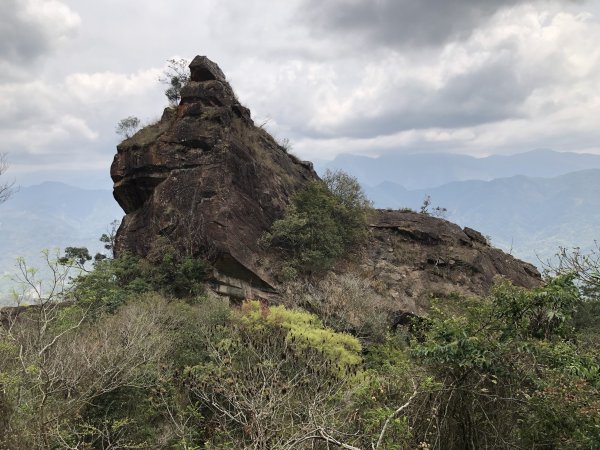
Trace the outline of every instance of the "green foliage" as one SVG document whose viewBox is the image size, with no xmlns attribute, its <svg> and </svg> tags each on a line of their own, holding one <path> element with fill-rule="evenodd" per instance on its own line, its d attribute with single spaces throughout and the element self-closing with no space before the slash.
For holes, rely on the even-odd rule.
<svg viewBox="0 0 600 450">
<path fill-rule="evenodd" d="M 316 426 L 331 426 L 345 417 L 339 402 L 350 381 L 354 378 L 361 360 L 360 353 L 361 347 L 357 340 L 347 335 L 341 335 L 323 327 L 317 318 L 305 312 L 288 310 L 282 307 L 270 308 L 257 302 L 250 302 L 242 305 L 238 313 L 234 315 L 228 327 L 217 327 L 207 336 L 210 358 L 204 363 L 190 368 L 187 372 L 189 389 L 202 408 L 209 411 L 204 428 L 213 432 L 205 437 L 216 448 L 229 448 L 230 443 L 236 442 L 235 448 L 251 448 L 261 449 L 284 448 Z"/>
<path fill-rule="evenodd" d="M 286 276 L 291 277 L 299 273 L 322 272 L 331 267 L 335 260 L 358 246 L 366 237 L 367 232 L 366 221 L 369 203 L 356 180 L 341 172 L 329 175 L 325 182 L 314 181 L 304 189 L 294 195 L 284 217 L 274 223 L 270 231 L 263 237 L 262 242 L 277 249 L 287 256 L 289 265 Z"/>
<path fill-rule="evenodd" d="M 120 135 L 124 138 L 127 139 L 131 137 L 136 133 L 140 126 L 140 119 L 134 116 L 129 116 L 129 117 L 122 119 L 118 122 L 116 127 L 115 132 Z"/>
<path fill-rule="evenodd" d="M 302 310 L 289 310 L 282 306 L 267 307 L 256 301 L 246 303 L 242 306 L 240 320 L 251 328 L 259 330 L 275 328 L 286 330 L 285 340 L 291 348 L 296 350 L 309 349 L 315 349 L 322 353 L 323 357 L 329 360 L 330 364 L 342 371 L 357 364 L 361 361 L 360 355 L 361 345 L 358 340 L 350 335 L 342 333 L 337 333 L 322 326 L 322 322 L 315 316 Z"/>
<path fill-rule="evenodd" d="M 177 248 L 164 236 L 154 241 L 142 265 L 145 273 L 154 289 L 167 295 L 182 298 L 190 298 L 204 293 L 204 284 L 210 272 L 211 268 L 207 261 L 195 258 L 189 254 Z"/>
<path fill-rule="evenodd" d="M 478 301 L 464 302 L 464 311 L 450 316 L 439 309 L 435 309 L 423 332 L 422 342 L 416 342 L 412 349 L 413 357 L 434 374 L 443 385 L 445 394 L 438 396 L 437 403 L 431 406 L 437 417 L 436 442 L 445 442 L 446 448 L 470 448 L 471 443 L 483 448 L 490 446 L 502 448 L 510 445 L 521 448 L 529 448 L 534 444 L 542 448 L 590 448 L 588 438 L 596 435 L 590 431 L 599 423 L 592 415 L 596 404 L 586 397 L 591 394 L 598 396 L 598 360 L 576 344 L 572 318 L 581 301 L 572 276 L 562 276 L 548 281 L 544 287 L 530 291 L 504 283 L 496 287 L 487 302 Z M 555 392 L 558 386 L 580 386 L 571 392 L 573 403 L 551 403 L 548 393 Z M 569 422 L 573 427 L 564 427 L 558 432 L 556 417 L 578 417 Z M 417 427 L 419 432 L 424 433 L 422 439 L 430 441 L 432 436 L 424 431 L 428 428 L 424 424 Z M 563 447 L 563 441 L 570 444 Z"/>
<path fill-rule="evenodd" d="M 104 244 L 104 249 L 110 251 L 113 258 L 115 255 L 115 244 L 116 236 L 119 225 L 119 221 L 115 220 L 110 223 L 110 227 L 107 232 L 102 234 L 99 240 Z M 97 254 L 95 259 L 103 259 L 102 256 L 98 256 L 101 254 Z"/>
<path fill-rule="evenodd" d="M 304 305 L 317 315 L 298 309 L 252 301 L 231 307 L 228 299 L 201 290 L 208 269 L 202 262 L 183 257 L 165 241 L 157 242 L 146 260 L 125 254 L 116 259 L 91 259 L 86 249 L 69 248 L 61 265 L 44 253 L 57 278 L 53 286 L 39 285 L 36 271 L 21 261 L 22 277 L 34 307 L 0 312 L 0 449 L 58 448 L 299 449 L 351 448 L 356 449 L 476 449 L 481 448 L 600 449 L 600 362 L 596 334 L 600 316 L 596 298 L 581 294 L 583 283 L 571 273 L 547 280 L 544 286 L 530 291 L 500 282 L 485 299 L 453 297 L 434 303 L 427 316 L 391 333 L 373 300 L 360 288 L 361 280 L 336 275 L 321 278 L 318 284 L 301 287 L 299 282 L 289 284 L 298 299 L 287 304 Z M 310 211 L 312 196 L 298 196 L 297 206 Z M 332 196 L 320 184 L 312 187 L 331 202 Z M 66 282 L 72 267 L 79 271 L 70 288 Z"/>
<path fill-rule="evenodd" d="M 361 211 L 365 211 L 373 207 L 372 203 L 367 197 L 357 179 L 343 171 L 339 170 L 332 171 L 327 169 L 323 177 L 323 181 L 327 186 L 329 190 L 340 203 L 349 210 Z"/>
<path fill-rule="evenodd" d="M 356 419 L 359 423 L 358 427 L 366 436 L 364 447 L 371 448 L 371 442 L 375 442 L 384 422 L 411 394 L 414 389 L 414 380 L 422 376 L 418 369 L 412 364 L 408 353 L 400 336 L 391 334 L 385 342 L 371 346 L 365 357 L 365 369 L 364 380 L 354 391 L 354 398 L 355 406 L 360 413 Z M 411 420 L 406 416 L 396 416 L 392 420 L 382 443 L 384 449 L 401 449 L 410 448 L 414 439 Z"/>
<path fill-rule="evenodd" d="M 600 449 L 600 390 L 590 382 L 561 374 L 549 374 L 540 388 L 536 390 L 528 400 L 528 406 L 523 417 L 520 421 L 519 432 L 523 448 L 537 448 L 569 450 L 569 449 L 594 450 Z"/>
<path fill-rule="evenodd" d="M 90 307 L 94 310 L 112 312 L 125 303 L 131 295 L 152 291 L 152 286 L 145 272 L 140 258 L 125 253 L 118 259 L 106 259 L 97 261 L 94 265 L 94 270 L 88 273 L 84 273 L 75 279 L 72 295 L 81 306 Z"/>
<path fill-rule="evenodd" d="M 193 298 L 203 294 L 207 277 L 210 272 L 210 267 L 205 261 L 189 257 L 178 257 L 172 247 L 161 247 L 161 252 L 154 252 L 151 260 L 125 253 L 116 259 L 96 259 L 93 270 L 82 274 L 75 278 L 72 296 L 82 305 L 90 305 L 95 309 L 113 311 L 125 302 L 132 295 L 153 291 L 178 298 Z M 74 249 L 84 250 L 88 257 L 87 249 Z M 74 256 L 69 252 L 70 260 Z"/>
<path fill-rule="evenodd" d="M 73 264 L 79 267 L 84 267 L 87 262 L 91 261 L 92 258 L 87 248 L 83 247 L 66 247 L 65 251 L 65 255 L 57 260 L 64 265 Z"/>
<path fill-rule="evenodd" d="M 147 297 L 120 307 L 114 314 L 101 317 L 89 325 L 79 320 L 71 321 L 63 315 L 64 309 L 51 304 L 41 304 L 27 309 L 9 319 L 9 326 L 0 332 L 0 353 L 5 349 L 13 356 L 0 360 L 0 382 L 1 386 L 0 409 L 5 409 L 0 426 L 11 432 L 1 434 L 0 442 L 12 449 L 47 448 L 105 448 L 101 442 L 111 441 L 121 449 L 130 444 L 143 448 L 146 433 L 141 425 L 149 423 L 148 417 L 141 415 L 147 390 L 156 385 L 158 365 L 169 351 L 170 343 L 165 339 L 168 320 L 165 300 L 157 297 Z M 125 394 L 130 399 L 115 409 L 116 400 Z M 74 311 L 68 306 L 69 316 Z M 9 441 L 1 442 L 6 435 Z"/>
</svg>

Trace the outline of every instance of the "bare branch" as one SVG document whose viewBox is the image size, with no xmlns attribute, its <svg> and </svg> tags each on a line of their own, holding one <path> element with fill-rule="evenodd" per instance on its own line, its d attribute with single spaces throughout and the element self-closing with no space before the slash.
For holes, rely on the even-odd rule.
<svg viewBox="0 0 600 450">
<path fill-rule="evenodd" d="M 406 403 L 401 406 L 388 416 L 383 426 L 376 444 L 374 447 L 375 450 L 379 449 L 383 440 L 386 431 L 390 421 L 394 418 L 410 405 L 414 398 L 417 396 L 418 392 L 415 385 L 413 394 L 409 398 Z"/>
<path fill-rule="evenodd" d="M 13 191 L 14 182 L 6 183 L 0 184 L 0 204 L 4 202 L 12 195 Z M 6 160 L 6 154 L 0 154 L 0 176 L 5 173 L 8 167 Z"/>
</svg>

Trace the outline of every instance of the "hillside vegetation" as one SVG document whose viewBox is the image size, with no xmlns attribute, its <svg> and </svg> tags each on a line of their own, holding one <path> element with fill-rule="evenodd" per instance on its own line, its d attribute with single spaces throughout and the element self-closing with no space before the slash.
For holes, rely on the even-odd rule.
<svg viewBox="0 0 600 450">
<path fill-rule="evenodd" d="M 600 281 L 597 255 L 564 254 L 562 264 L 541 288 L 526 290 L 501 281 L 486 298 L 451 297 L 434 301 L 426 316 L 393 322 L 384 314 L 370 314 L 370 304 L 350 282 L 332 287 L 319 306 L 297 300 L 312 284 L 326 274 L 329 262 L 352 256 L 366 231 L 359 209 L 343 208 L 344 195 L 321 190 L 323 185 L 311 185 L 298 194 L 282 220 L 304 226 L 288 227 L 275 223 L 270 240 L 274 246 L 279 235 L 291 239 L 278 246 L 296 272 L 276 305 L 250 300 L 232 302 L 205 289 L 205 282 L 210 276 L 209 263 L 178 252 L 167 241 L 154 243 L 147 259 L 124 254 L 115 260 L 98 255 L 93 261 L 86 249 L 70 248 L 62 258 L 46 257 L 49 270 L 55 275 L 49 283 L 40 283 L 35 272 L 21 260 L 22 303 L 32 306 L 2 310 L 0 334 L 0 449 L 119 449 L 132 448 L 215 449 L 480 449 L 485 448 L 600 449 L 600 388 L 598 340 L 600 336 Z M 326 238 L 339 224 L 341 211 L 357 219 L 347 229 L 355 238 L 343 244 Z M 333 225 L 308 227 L 312 223 Z"/>
</svg>

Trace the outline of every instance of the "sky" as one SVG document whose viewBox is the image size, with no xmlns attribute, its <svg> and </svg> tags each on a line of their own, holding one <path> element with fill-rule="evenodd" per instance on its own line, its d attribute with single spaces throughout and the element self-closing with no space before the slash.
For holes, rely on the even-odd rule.
<svg viewBox="0 0 600 450">
<path fill-rule="evenodd" d="M 204 54 L 220 65 L 242 103 L 251 109 L 255 123 L 265 125 L 278 140 L 289 139 L 297 156 L 310 160 L 326 160 L 347 153 L 375 156 L 390 152 L 449 152 L 480 156 L 517 153 L 539 148 L 600 154 L 600 0 L 271 0 L 0 0 L 0 153 L 6 153 L 11 168 L 2 177 L 26 185 L 52 179 L 86 187 L 111 187 L 109 168 L 119 140 L 114 127 L 120 119 L 133 115 L 148 123 L 159 118 L 167 102 L 158 79 L 171 58 L 191 58 Z"/>
</svg>

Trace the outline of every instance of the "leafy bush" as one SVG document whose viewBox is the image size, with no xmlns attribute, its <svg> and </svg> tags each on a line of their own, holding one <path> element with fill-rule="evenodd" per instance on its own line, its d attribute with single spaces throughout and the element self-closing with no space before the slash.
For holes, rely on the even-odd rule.
<svg viewBox="0 0 600 450">
<path fill-rule="evenodd" d="M 190 80 L 189 61 L 185 59 L 171 59 L 167 61 L 168 63 L 168 67 L 159 78 L 160 82 L 167 85 L 168 87 L 165 91 L 165 95 L 169 102 L 170 106 L 177 106 L 181 98 L 181 90 Z"/>
<path fill-rule="evenodd" d="M 75 299 L 82 305 L 89 305 L 94 310 L 113 311 L 126 302 L 130 296 L 148 292 L 158 292 L 166 296 L 190 299 L 204 294 L 206 280 L 210 272 L 210 267 L 206 261 L 186 256 L 180 257 L 170 246 L 161 246 L 159 251 L 152 252 L 147 259 L 125 253 L 114 259 L 104 258 L 96 259 L 92 270 L 85 270 L 75 278 L 70 296 Z M 87 249 L 68 248 L 65 256 L 59 260 L 63 264 L 73 264 L 78 268 L 84 267 L 85 262 L 91 259 Z"/>
<path fill-rule="evenodd" d="M 421 338 L 422 342 L 415 343 L 412 353 L 416 361 L 423 363 L 441 384 L 441 392 L 432 398 L 429 407 L 437 425 L 433 430 L 429 423 L 414 423 L 415 432 L 425 441 L 434 442 L 437 448 L 471 448 L 533 448 L 589 448 L 597 433 L 600 422 L 596 413 L 599 403 L 589 400 L 600 395 L 598 380 L 599 360 L 576 345 L 572 319 L 581 299 L 571 276 L 563 276 L 548 281 L 547 286 L 529 291 L 505 283 L 498 286 L 488 300 L 463 301 L 464 312 L 452 316 L 435 308 Z M 554 400 L 571 388 L 568 402 Z M 562 424 L 561 418 L 574 418 Z"/>
<path fill-rule="evenodd" d="M 188 385 L 193 397 L 202 409 L 210 412 L 203 427 L 210 433 L 206 438 L 216 448 L 246 448 L 265 449 L 294 448 L 294 442 L 301 443 L 318 428 L 331 429 L 343 428 L 345 410 L 343 397 L 361 362 L 361 347 L 357 340 L 348 335 L 336 333 L 323 327 L 317 317 L 304 312 L 288 310 L 283 307 L 270 308 L 257 302 L 244 303 L 227 328 L 218 327 L 207 336 L 210 359 L 206 362 L 187 369 Z"/>
<path fill-rule="evenodd" d="M 366 222 L 369 203 L 356 180 L 341 172 L 329 175 L 325 182 L 317 181 L 311 183 L 304 189 L 294 195 L 284 217 L 274 223 L 270 231 L 262 238 L 262 242 L 278 250 L 288 258 L 287 274 L 291 277 L 298 273 L 322 272 L 331 267 L 335 260 L 356 247 L 366 238 L 367 232 Z"/>
</svg>

